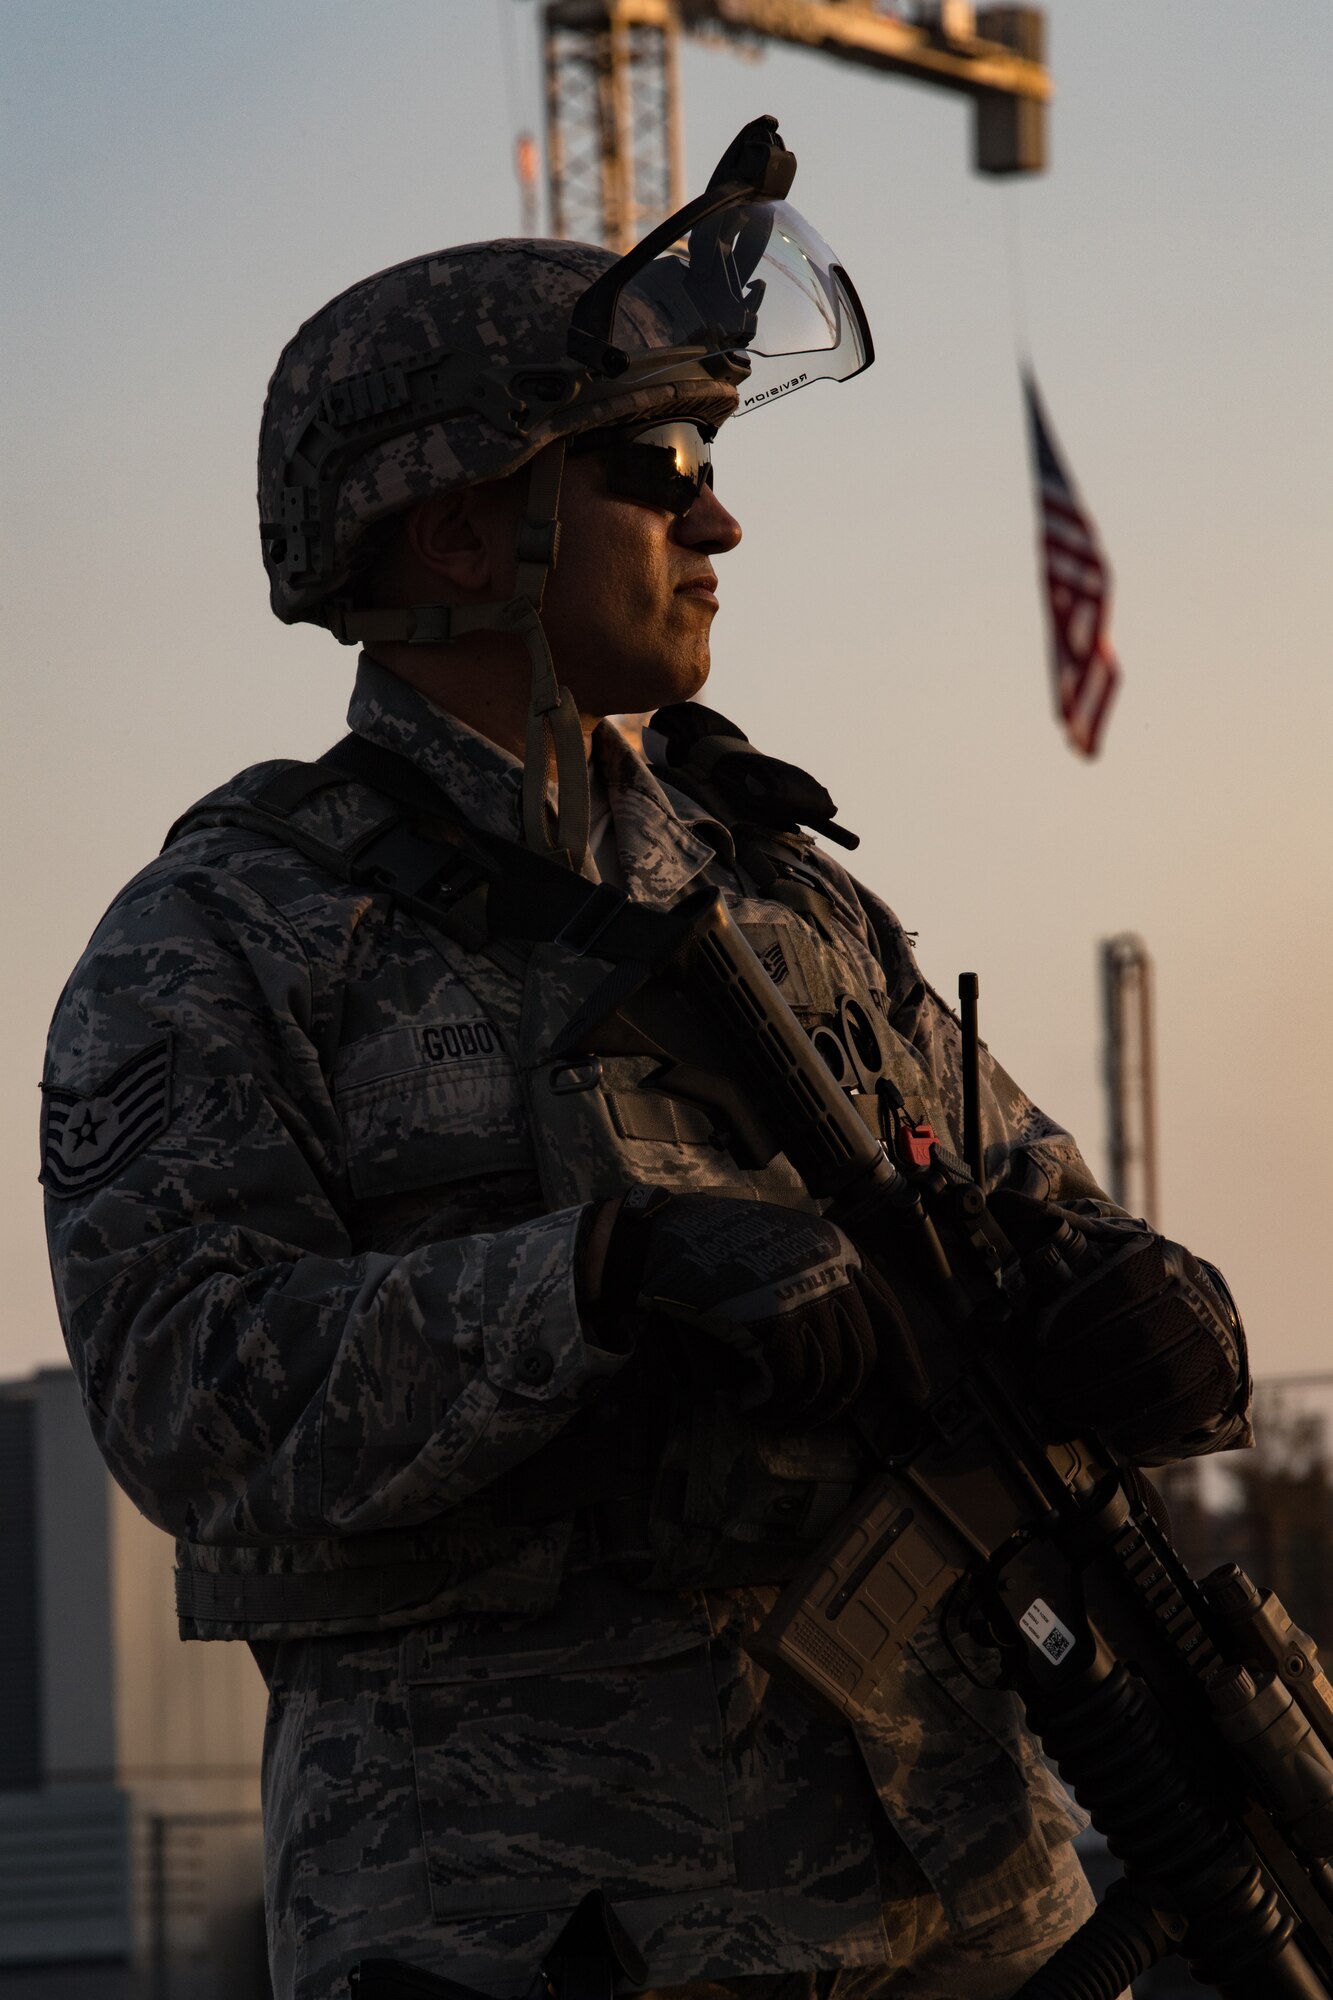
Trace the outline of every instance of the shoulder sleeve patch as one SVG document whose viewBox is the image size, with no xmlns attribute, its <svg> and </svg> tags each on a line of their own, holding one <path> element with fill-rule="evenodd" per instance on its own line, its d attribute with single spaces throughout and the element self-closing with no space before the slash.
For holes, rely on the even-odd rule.
<svg viewBox="0 0 1333 2000">
<path fill-rule="evenodd" d="M 167 1126 L 171 1111 L 171 1038 L 169 1034 L 130 1057 L 92 1090 L 80 1093 L 51 1084 L 42 1084 L 41 1183 L 54 1197 L 67 1198 L 83 1194 L 111 1179 Z"/>
</svg>

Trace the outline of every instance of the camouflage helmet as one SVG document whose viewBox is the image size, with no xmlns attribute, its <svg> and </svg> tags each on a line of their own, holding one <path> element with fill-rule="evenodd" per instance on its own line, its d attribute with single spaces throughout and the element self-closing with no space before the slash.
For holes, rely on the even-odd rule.
<svg viewBox="0 0 1333 2000">
<path fill-rule="evenodd" d="M 746 125 L 718 164 L 706 190 L 623 257 L 582 243 L 518 239 L 468 245 L 409 260 L 351 286 L 309 319 L 285 348 L 268 387 L 259 444 L 259 508 L 273 610 L 285 622 L 318 621 L 351 638 L 339 594 L 385 543 L 387 522 L 422 496 L 503 477 L 535 457 L 547 444 L 595 429 L 684 417 L 711 426 L 822 376 L 845 380 L 874 358 L 867 326 L 849 279 L 821 239 L 785 201 L 797 165 L 769 116 Z"/>
<path fill-rule="evenodd" d="M 259 443 L 259 502 L 272 608 L 284 622 L 324 621 L 323 608 L 384 545 L 386 523 L 422 495 L 502 478 L 556 439 L 610 425 L 686 416 L 716 427 L 737 408 L 736 386 L 697 367 L 678 379 L 637 385 L 632 375 L 595 383 L 569 364 L 567 334 L 575 303 L 618 261 L 614 253 L 579 242 L 512 239 L 464 245 L 408 260 L 351 286 L 307 320 L 283 351 L 268 388 Z"/>
</svg>

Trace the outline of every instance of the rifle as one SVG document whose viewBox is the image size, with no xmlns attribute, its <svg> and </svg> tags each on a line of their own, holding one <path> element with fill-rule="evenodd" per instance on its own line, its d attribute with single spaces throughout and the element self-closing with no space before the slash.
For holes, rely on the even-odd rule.
<svg viewBox="0 0 1333 2000">
<path fill-rule="evenodd" d="M 1025 1328 L 1084 1247 L 1064 1223 L 1037 1286 L 990 1210 L 983 1189 L 975 977 L 963 979 L 965 1164 L 908 1118 L 891 1083 L 880 1081 L 896 1159 L 837 1083 L 713 889 L 702 889 L 670 913 L 676 946 L 664 971 L 682 1001 L 703 1012 L 806 1188 L 892 1284 L 909 1272 L 927 1306 L 924 1334 L 905 1357 L 906 1408 L 867 1491 L 786 1590 L 750 1645 L 756 1659 L 842 1721 L 874 1718 L 889 1669 L 927 1616 L 958 1621 L 992 1645 L 1041 1745 L 1124 1867 L 1124 1880 L 1014 2000 L 1115 2000 L 1126 1984 L 1173 1951 L 1226 2000 L 1329 2000 L 1333 1993 L 1333 1697 L 1314 1645 L 1276 1598 L 1229 1564 L 1196 1581 L 1171 1544 L 1160 1503 L 1140 1473 L 1095 1437 L 1049 1444 L 1022 1367 Z M 620 974 L 600 997 L 633 1020 L 639 983 Z"/>
</svg>

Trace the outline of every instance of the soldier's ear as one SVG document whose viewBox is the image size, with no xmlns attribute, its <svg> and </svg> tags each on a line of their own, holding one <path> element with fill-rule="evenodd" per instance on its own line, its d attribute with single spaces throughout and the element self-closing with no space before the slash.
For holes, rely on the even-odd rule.
<svg viewBox="0 0 1333 2000">
<path fill-rule="evenodd" d="M 495 583 L 495 566 L 489 537 L 480 531 L 471 491 L 431 494 L 416 502 L 406 516 L 405 539 L 413 557 L 432 575 L 464 592 L 487 592 Z"/>
</svg>

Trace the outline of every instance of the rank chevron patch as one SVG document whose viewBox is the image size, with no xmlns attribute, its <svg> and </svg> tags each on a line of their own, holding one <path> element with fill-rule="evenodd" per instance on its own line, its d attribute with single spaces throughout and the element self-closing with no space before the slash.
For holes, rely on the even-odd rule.
<svg viewBox="0 0 1333 2000">
<path fill-rule="evenodd" d="M 66 1198 L 85 1193 L 110 1179 L 166 1126 L 171 1112 L 171 1039 L 169 1035 L 132 1056 L 92 1091 L 80 1093 L 43 1082 L 42 1151 L 41 1184 L 55 1197 Z"/>
</svg>

